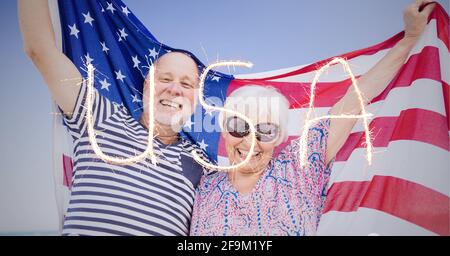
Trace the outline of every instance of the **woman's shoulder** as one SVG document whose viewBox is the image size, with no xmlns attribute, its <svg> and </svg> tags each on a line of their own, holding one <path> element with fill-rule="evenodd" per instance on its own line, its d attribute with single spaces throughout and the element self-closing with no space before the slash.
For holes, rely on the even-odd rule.
<svg viewBox="0 0 450 256">
<path fill-rule="evenodd" d="M 296 139 L 292 139 L 273 159 L 272 164 L 275 165 L 288 165 L 297 166 L 298 164 L 298 160 L 300 149 L 299 144 L 300 146 L 300 142 L 298 138 Z"/>
<path fill-rule="evenodd" d="M 202 176 L 200 183 L 198 187 L 198 190 L 202 192 L 206 192 L 211 191 L 216 187 L 223 183 L 227 177 L 227 173 L 222 171 L 210 171 Z"/>
</svg>

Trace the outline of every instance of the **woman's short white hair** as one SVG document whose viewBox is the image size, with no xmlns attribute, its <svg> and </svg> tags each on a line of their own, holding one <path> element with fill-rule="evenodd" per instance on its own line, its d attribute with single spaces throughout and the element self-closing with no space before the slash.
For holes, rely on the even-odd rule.
<svg viewBox="0 0 450 256">
<path fill-rule="evenodd" d="M 227 98 L 224 104 L 224 108 L 235 111 L 245 115 L 255 122 L 262 116 L 260 115 L 266 115 L 270 122 L 279 125 L 280 131 L 280 135 L 276 143 L 277 146 L 288 139 L 288 124 L 289 102 L 284 95 L 279 92 L 276 88 L 268 86 L 252 85 L 247 85 L 233 91 Z M 219 117 L 219 123 L 222 130 L 224 132 L 225 120 L 231 115 L 222 111 L 221 110 Z M 258 123 L 254 123 L 255 126 Z"/>
</svg>

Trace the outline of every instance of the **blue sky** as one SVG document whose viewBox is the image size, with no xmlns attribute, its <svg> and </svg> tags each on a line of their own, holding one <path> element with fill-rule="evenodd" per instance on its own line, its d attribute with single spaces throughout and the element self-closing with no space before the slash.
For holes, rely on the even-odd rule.
<svg viewBox="0 0 450 256">
<path fill-rule="evenodd" d="M 402 11 L 412 1 L 408 0 L 343 0 L 339 1 L 323 0 L 310 1 L 290 0 L 271 1 L 265 0 L 251 0 L 247 1 L 235 0 L 159 1 L 123 0 L 136 15 L 159 40 L 170 46 L 191 51 L 206 64 L 216 60 L 246 60 L 254 62 L 254 67 L 250 70 L 243 69 L 236 73 L 253 73 L 306 64 L 329 57 L 376 44 L 403 30 Z M 24 56 L 17 20 L 16 0 L 0 1 L 1 37 L 0 56 L 3 61 L 0 70 L 0 115 L 1 119 L 0 140 L 0 234 L 11 233 L 19 234 L 40 231 L 53 231 L 57 229 L 57 218 L 52 179 L 52 135 L 51 98 L 41 77 L 30 61 Z M 445 7 L 448 13 L 448 1 L 438 1 Z"/>
</svg>

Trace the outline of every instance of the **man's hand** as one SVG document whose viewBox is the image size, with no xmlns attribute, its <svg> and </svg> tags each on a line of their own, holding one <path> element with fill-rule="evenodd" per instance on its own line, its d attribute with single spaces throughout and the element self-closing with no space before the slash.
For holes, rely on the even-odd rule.
<svg viewBox="0 0 450 256">
<path fill-rule="evenodd" d="M 420 11 L 421 7 L 433 1 L 430 0 L 416 0 L 413 4 L 409 5 L 404 11 L 405 35 L 406 38 L 419 38 L 426 26 L 429 16 L 433 10 L 436 4 L 430 4 L 425 7 L 422 11 Z"/>
</svg>

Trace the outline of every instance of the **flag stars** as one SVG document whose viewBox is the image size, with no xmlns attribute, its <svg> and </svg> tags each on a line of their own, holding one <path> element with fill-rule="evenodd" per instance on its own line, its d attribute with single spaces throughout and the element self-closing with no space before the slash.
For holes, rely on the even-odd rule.
<svg viewBox="0 0 450 256">
<path fill-rule="evenodd" d="M 108 82 L 106 78 L 104 80 L 100 81 L 101 87 L 102 90 L 106 90 L 109 91 L 109 86 L 112 84 L 108 83 Z"/>
<path fill-rule="evenodd" d="M 72 35 L 76 37 L 78 40 L 78 34 L 81 32 L 77 29 L 76 24 L 73 24 L 71 27 L 69 24 L 70 31 L 70 35 Z"/>
<path fill-rule="evenodd" d="M 123 103 L 123 102 L 119 104 L 120 103 L 114 102 L 113 101 L 113 105 L 118 108 L 121 109 L 125 109 L 125 107 Z"/>
<path fill-rule="evenodd" d="M 82 14 L 84 17 L 85 18 L 84 23 L 89 23 L 92 27 L 93 25 L 92 23 L 94 20 L 91 16 L 89 11 L 87 14 L 82 13 Z"/>
<path fill-rule="evenodd" d="M 119 43 L 120 41 L 121 43 L 122 39 L 126 40 L 126 37 L 129 35 L 125 32 L 125 28 L 122 28 L 122 30 L 121 28 L 117 34 L 119 35 Z"/>
<path fill-rule="evenodd" d="M 125 32 L 125 28 L 122 28 L 124 29 L 119 30 L 120 34 L 120 36 L 124 38 L 124 39 L 129 35 Z"/>
<path fill-rule="evenodd" d="M 102 47 L 102 51 L 106 53 L 107 54 L 108 54 L 109 48 L 107 47 L 105 42 L 100 42 L 100 43 Z"/>
<path fill-rule="evenodd" d="M 132 95 L 132 102 L 135 103 L 141 102 L 141 101 L 138 97 L 138 95 L 134 95 L 133 97 Z"/>
<path fill-rule="evenodd" d="M 219 82 L 220 78 L 220 76 L 212 76 L 214 77 L 210 80 L 214 81 Z"/>
<path fill-rule="evenodd" d="M 117 10 L 113 7 L 112 3 L 107 2 L 107 8 L 106 9 L 110 11 L 111 11 L 112 15 L 113 14 L 115 13 L 113 12 Z"/>
<path fill-rule="evenodd" d="M 194 123 L 190 120 L 192 119 L 188 119 L 184 125 L 183 127 L 184 127 L 190 131 L 191 131 L 192 126 Z"/>
<path fill-rule="evenodd" d="M 128 10 L 127 6 L 123 6 L 125 7 L 122 7 L 122 11 L 127 17 L 129 13 L 130 14 L 129 10 Z"/>
<path fill-rule="evenodd" d="M 91 64 L 92 63 L 94 59 L 90 57 L 89 53 L 88 52 L 85 56 L 86 60 L 86 64 L 87 66 Z"/>
<path fill-rule="evenodd" d="M 123 79 L 127 77 L 123 75 L 120 69 L 119 71 L 115 71 L 116 77 L 116 79 L 122 81 L 120 82 L 124 82 Z"/>
<path fill-rule="evenodd" d="M 139 60 L 137 55 L 133 57 L 132 58 L 132 62 L 133 60 L 134 66 L 132 67 L 137 68 L 138 68 L 140 63 L 141 63 Z"/>
<path fill-rule="evenodd" d="M 154 60 L 158 55 L 158 51 L 157 53 L 154 47 L 153 49 L 149 49 L 149 56 L 153 58 Z"/>
<path fill-rule="evenodd" d="M 205 143 L 204 139 L 202 139 L 202 140 L 199 144 L 199 146 L 202 150 L 206 151 L 206 149 L 208 146 L 209 145 Z"/>
</svg>

